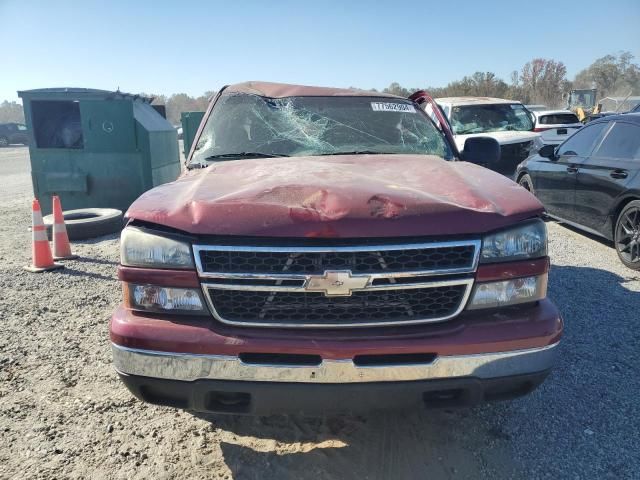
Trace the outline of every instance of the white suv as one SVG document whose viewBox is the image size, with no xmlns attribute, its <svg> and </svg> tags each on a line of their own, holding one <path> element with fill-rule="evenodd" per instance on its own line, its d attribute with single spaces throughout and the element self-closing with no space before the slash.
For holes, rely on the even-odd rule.
<svg viewBox="0 0 640 480">
<path fill-rule="evenodd" d="M 583 126 L 576 115 L 570 111 L 566 110 L 546 110 L 542 111 L 537 111 L 533 112 L 536 118 L 535 131 L 540 133 L 541 138 L 545 145 L 559 145 L 571 135 Z"/>
<path fill-rule="evenodd" d="M 518 164 L 542 146 L 539 134 L 534 132 L 534 115 L 518 101 L 487 97 L 447 97 L 435 99 L 450 122 L 456 144 L 459 151 L 463 150 L 467 138 L 483 136 L 496 139 L 501 146 L 501 159 L 496 170 L 508 176 L 513 176 Z M 430 105 L 426 104 L 425 111 L 434 118 Z"/>
</svg>

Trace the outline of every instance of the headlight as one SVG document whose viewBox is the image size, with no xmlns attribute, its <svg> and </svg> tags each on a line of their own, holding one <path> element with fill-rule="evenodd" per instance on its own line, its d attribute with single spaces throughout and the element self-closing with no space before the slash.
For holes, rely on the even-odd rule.
<svg viewBox="0 0 640 480">
<path fill-rule="evenodd" d="M 189 244 L 133 227 L 126 227 L 121 234 L 121 265 L 140 267 L 190 269 L 194 268 L 193 261 Z"/>
<path fill-rule="evenodd" d="M 125 282 L 124 286 L 126 303 L 130 308 L 139 310 L 184 313 L 199 313 L 204 310 L 202 298 L 200 293 L 197 289 L 162 287 L 158 286 L 127 284 Z"/>
<path fill-rule="evenodd" d="M 536 154 L 545 144 L 541 137 L 542 136 L 536 136 L 532 142 L 532 145 L 529 152 L 530 155 Z"/>
<path fill-rule="evenodd" d="M 504 281 L 480 283 L 476 284 L 469 303 L 466 309 L 493 308 L 514 305 L 540 300 L 546 297 L 547 285 L 547 274 L 538 276 L 521 278 Z"/>
<path fill-rule="evenodd" d="M 484 237 L 480 261 L 486 263 L 513 261 L 526 259 L 543 257 L 547 255 L 547 237 L 546 226 L 542 220 L 533 220 L 509 229 L 491 234 Z"/>
</svg>

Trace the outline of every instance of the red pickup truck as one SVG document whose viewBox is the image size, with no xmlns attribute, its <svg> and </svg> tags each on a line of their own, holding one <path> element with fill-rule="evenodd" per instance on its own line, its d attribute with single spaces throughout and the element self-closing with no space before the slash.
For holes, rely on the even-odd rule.
<svg viewBox="0 0 640 480">
<path fill-rule="evenodd" d="M 120 275 L 125 300 L 112 316 L 110 331 L 115 368 L 132 394 L 147 402 L 203 412 L 260 414 L 463 405 L 524 395 L 541 383 L 553 366 L 563 328 L 562 317 L 546 295 L 549 264 L 542 205 L 530 193 L 508 179 L 479 165 L 498 161 L 499 147 L 493 139 L 473 139 L 458 153 L 448 129 L 437 126 L 418 105 L 420 95 L 408 99 L 376 92 L 252 82 L 224 87 L 211 102 L 188 158 L 186 172 L 177 180 L 146 192 L 127 211 L 128 222 L 122 234 Z"/>
</svg>

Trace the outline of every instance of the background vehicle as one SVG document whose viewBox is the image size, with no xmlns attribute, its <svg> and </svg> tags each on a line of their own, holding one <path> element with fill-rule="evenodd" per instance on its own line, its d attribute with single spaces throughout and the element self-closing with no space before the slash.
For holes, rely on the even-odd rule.
<svg viewBox="0 0 640 480">
<path fill-rule="evenodd" d="M 125 286 L 123 304 L 113 314 L 110 329 L 115 366 L 127 388 L 144 401 L 207 412 L 257 414 L 464 405 L 527 394 L 542 382 L 552 367 L 563 328 L 561 316 L 546 295 L 548 267 L 546 230 L 540 202 L 508 179 L 474 163 L 492 163 L 500 153 L 495 139 L 469 137 L 461 155 L 413 100 L 376 92 L 253 82 L 224 87 L 209 107 L 181 178 L 144 193 L 127 211 L 128 224 L 122 234 L 119 276 Z"/>
<path fill-rule="evenodd" d="M 464 150 L 467 139 L 480 136 L 492 137 L 499 143 L 501 153 L 499 162 L 493 169 L 509 177 L 514 175 L 517 165 L 526 158 L 534 151 L 541 146 L 538 133 L 533 132 L 534 126 L 534 116 L 519 102 L 502 99 L 486 97 L 449 97 L 435 99 L 447 117 L 452 128 L 456 145 L 460 151 Z M 433 110 L 428 104 L 424 109 L 433 119 Z"/>
<path fill-rule="evenodd" d="M 28 145 L 29 142 L 27 129 L 25 125 L 17 123 L 0 123 L 0 147 L 5 147 L 14 144 L 19 144 Z"/>
<path fill-rule="evenodd" d="M 566 109 L 576 114 L 580 122 L 586 123 L 591 117 L 600 113 L 600 106 L 596 104 L 597 94 L 597 89 L 572 89 L 567 96 L 567 107 Z"/>
<path fill-rule="evenodd" d="M 540 105 L 525 105 L 525 106 L 529 111 L 533 112 L 546 110 L 550 110 L 548 106 L 539 104 Z"/>
<path fill-rule="evenodd" d="M 541 139 L 545 145 L 558 145 L 583 126 L 575 114 L 566 110 L 543 110 L 543 111 L 533 111 L 536 120 L 534 131 L 540 133 Z"/>
<path fill-rule="evenodd" d="M 543 147 L 538 154 L 527 159 L 518 169 L 518 183 L 533 193 L 541 200 L 550 216 L 613 241 L 620 258 L 625 265 L 636 270 L 640 269 L 640 112 L 610 116 L 590 122 L 557 148 L 550 145 Z"/>
</svg>

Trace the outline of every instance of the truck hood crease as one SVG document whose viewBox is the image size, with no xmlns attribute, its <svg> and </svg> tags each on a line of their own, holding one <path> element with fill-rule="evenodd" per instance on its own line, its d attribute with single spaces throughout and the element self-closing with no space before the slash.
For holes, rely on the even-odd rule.
<svg viewBox="0 0 640 480">
<path fill-rule="evenodd" d="M 237 160 L 214 163 L 206 169 L 195 169 L 184 174 L 177 180 L 148 191 L 132 204 L 127 213 L 127 218 L 159 224 L 194 234 L 241 236 L 289 237 L 341 237 L 346 238 L 451 235 L 476 234 L 492 230 L 542 213 L 542 205 L 531 195 L 509 179 L 481 167 L 463 162 L 448 162 L 435 156 L 413 155 L 343 155 L 337 156 Z"/>
</svg>

